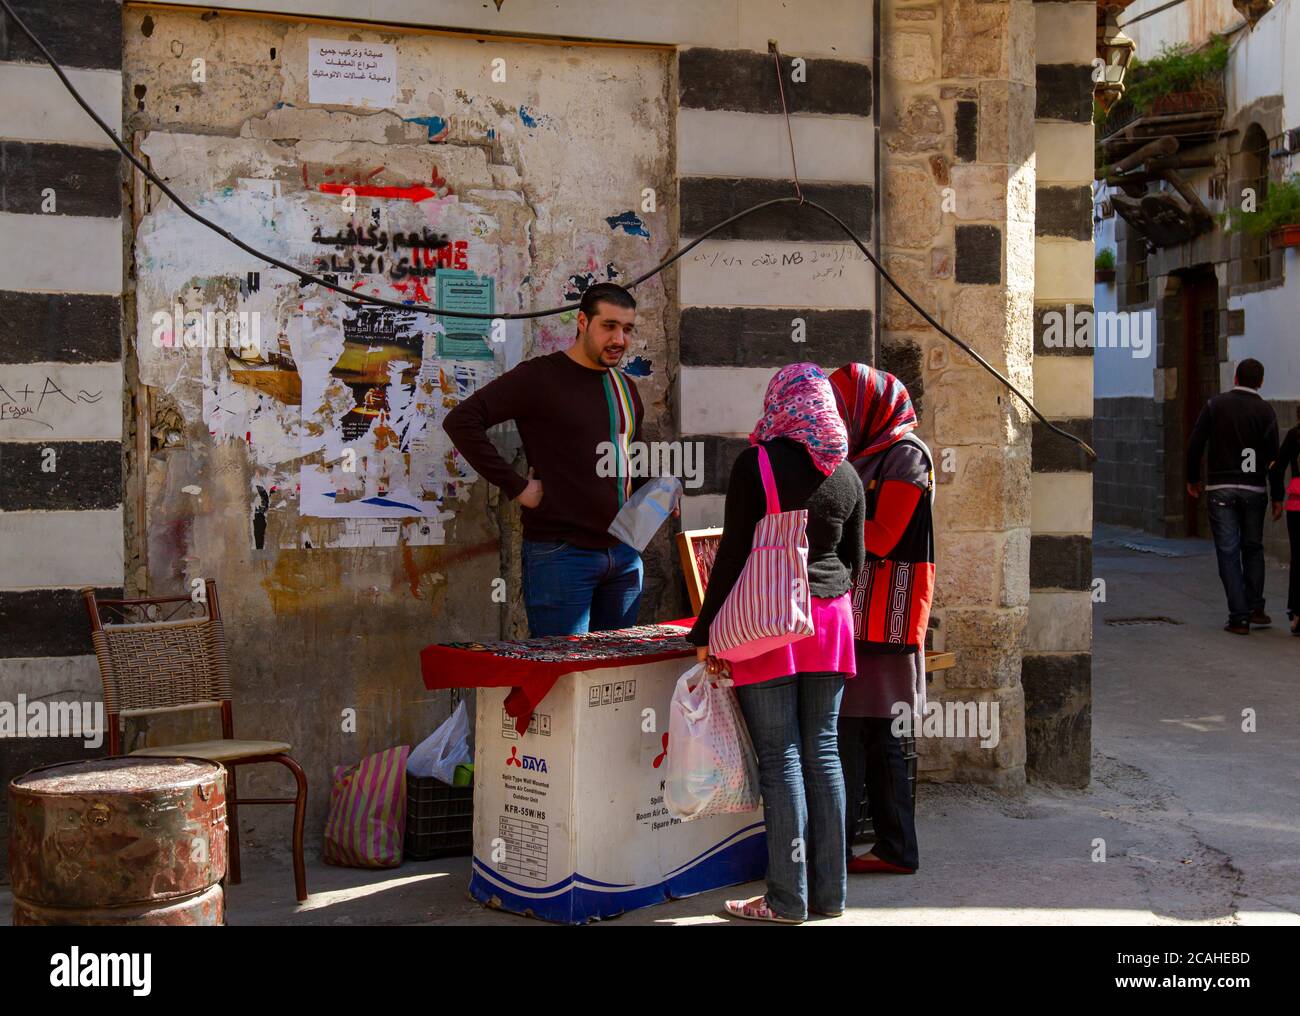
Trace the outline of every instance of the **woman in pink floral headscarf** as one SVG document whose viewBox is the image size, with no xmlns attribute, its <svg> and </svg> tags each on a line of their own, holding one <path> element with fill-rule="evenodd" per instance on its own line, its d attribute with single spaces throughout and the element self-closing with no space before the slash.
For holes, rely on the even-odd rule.
<svg viewBox="0 0 1300 1016">
<path fill-rule="evenodd" d="M 798 363 L 781 369 L 767 386 L 762 416 L 750 437 L 751 446 L 737 456 L 727 488 L 723 533 L 697 622 L 688 636 L 702 660 L 709 659 L 709 627 L 747 561 L 756 525 L 767 509 L 757 450 L 766 449 L 782 511 L 807 509 L 809 591 L 814 634 L 729 666 L 758 760 L 768 842 L 767 892 L 763 897 L 726 903 L 730 915 L 754 920 L 800 923 L 811 913 L 837 917 L 844 908 L 847 883 L 845 832 L 845 790 L 837 745 L 837 716 L 846 678 L 855 674 L 850 599 L 851 582 L 863 565 L 864 492 L 855 470 L 847 464 L 848 436 L 826 374 L 814 364 Z"/>
</svg>

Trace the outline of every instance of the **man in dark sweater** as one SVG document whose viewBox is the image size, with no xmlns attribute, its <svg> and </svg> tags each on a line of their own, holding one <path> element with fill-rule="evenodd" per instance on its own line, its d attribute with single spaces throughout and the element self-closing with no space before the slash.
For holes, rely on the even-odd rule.
<svg viewBox="0 0 1300 1016">
<path fill-rule="evenodd" d="M 574 342 L 568 349 L 524 361 L 467 398 L 446 417 L 443 428 L 473 469 L 522 505 L 523 529 L 522 563 L 525 606 L 532 636 L 574 634 L 634 625 L 641 596 L 643 568 L 640 554 L 608 533 L 608 527 L 628 497 L 646 479 L 632 480 L 629 467 L 629 446 L 640 441 L 644 410 L 634 384 L 617 366 L 627 350 L 636 321 L 636 302 L 627 290 L 609 282 L 590 287 L 582 297 Z M 528 478 L 522 477 L 504 460 L 486 434 L 487 428 L 512 418 L 516 423 L 529 465 Z"/>
<path fill-rule="evenodd" d="M 1199 415 L 1189 441 L 1186 460 L 1187 491 L 1195 499 L 1203 491 L 1208 495 L 1208 513 L 1217 554 L 1219 573 L 1228 600 L 1229 618 L 1224 630 L 1234 634 L 1248 635 L 1252 624 L 1262 627 L 1272 623 L 1265 611 L 1264 586 L 1263 526 L 1269 499 L 1267 484 L 1268 467 L 1277 456 L 1279 439 L 1277 419 L 1273 408 L 1258 394 L 1264 378 L 1264 367 L 1258 360 L 1246 359 L 1237 366 L 1233 388 L 1210 399 Z M 1201 480 L 1201 458 L 1208 445 L 1207 482 Z"/>
</svg>

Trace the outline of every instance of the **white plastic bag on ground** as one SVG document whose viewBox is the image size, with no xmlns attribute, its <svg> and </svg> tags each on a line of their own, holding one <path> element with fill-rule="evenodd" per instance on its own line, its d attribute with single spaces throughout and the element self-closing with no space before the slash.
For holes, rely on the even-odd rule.
<svg viewBox="0 0 1300 1016">
<path fill-rule="evenodd" d="M 655 534 L 677 505 L 683 493 L 681 481 L 674 476 L 655 477 L 637 490 L 622 507 L 608 528 L 609 532 L 621 541 L 642 553 Z"/>
<path fill-rule="evenodd" d="M 452 715 L 410 753 L 406 768 L 408 775 L 419 777 L 434 777 L 449 785 L 453 784 L 456 765 L 472 762 L 472 754 L 469 743 L 469 721 L 464 700 L 457 705 Z"/>
<path fill-rule="evenodd" d="M 760 802 L 757 762 L 734 687 L 716 685 L 702 664 L 696 664 L 679 679 L 671 701 L 670 712 L 665 802 L 670 814 L 680 819 L 689 820 L 717 814 L 757 810 Z"/>
</svg>

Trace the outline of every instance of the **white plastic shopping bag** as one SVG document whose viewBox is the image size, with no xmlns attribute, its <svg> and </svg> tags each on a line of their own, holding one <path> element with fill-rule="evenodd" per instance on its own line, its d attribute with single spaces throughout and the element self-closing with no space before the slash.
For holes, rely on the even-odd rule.
<svg viewBox="0 0 1300 1016">
<path fill-rule="evenodd" d="M 434 777 L 449 785 L 453 785 L 456 765 L 472 762 L 472 753 L 469 743 L 469 721 L 465 704 L 462 700 L 450 717 L 412 751 L 407 761 L 406 770 L 409 775 L 417 777 Z"/>
<path fill-rule="evenodd" d="M 686 821 L 716 814 L 757 810 L 760 798 L 756 757 L 733 686 L 720 686 L 706 673 L 704 664 L 696 664 L 679 679 L 670 704 L 669 732 L 665 802 L 670 814 Z"/>
<path fill-rule="evenodd" d="M 645 550 L 652 538 L 680 501 L 683 491 L 681 481 L 674 476 L 655 477 L 639 489 L 626 501 L 607 529 L 622 542 L 641 552 Z"/>
</svg>

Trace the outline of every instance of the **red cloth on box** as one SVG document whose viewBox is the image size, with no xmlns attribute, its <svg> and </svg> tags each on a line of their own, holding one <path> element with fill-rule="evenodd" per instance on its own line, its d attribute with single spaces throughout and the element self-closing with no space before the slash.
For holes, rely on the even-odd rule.
<svg viewBox="0 0 1300 1016">
<path fill-rule="evenodd" d="M 693 625 L 696 618 L 610 631 L 568 636 L 554 636 L 525 640 L 503 640 L 483 643 L 465 642 L 430 645 L 420 652 L 423 682 L 429 690 L 465 687 L 513 687 L 504 704 L 508 714 L 516 718 L 516 729 L 521 735 L 527 731 L 533 711 L 563 674 L 652 662 L 695 654 L 695 648 L 683 638 Z"/>
</svg>

